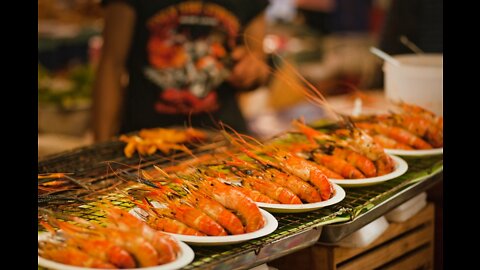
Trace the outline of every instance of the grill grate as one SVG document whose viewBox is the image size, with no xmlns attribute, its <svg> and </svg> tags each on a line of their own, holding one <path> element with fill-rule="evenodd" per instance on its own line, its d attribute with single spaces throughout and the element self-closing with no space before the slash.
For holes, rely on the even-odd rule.
<svg viewBox="0 0 480 270">
<path fill-rule="evenodd" d="M 368 210 L 374 205 L 386 200 L 399 191 L 425 176 L 436 174 L 443 165 L 443 156 L 422 158 L 412 158 L 406 159 L 410 170 L 402 176 L 379 185 L 360 188 L 346 188 L 346 197 L 343 201 L 335 205 L 307 213 L 287 214 L 274 214 L 279 224 L 278 229 L 270 235 L 243 243 L 218 247 L 192 247 L 195 252 L 195 260 L 189 265 L 185 269 L 218 267 L 232 259 L 254 251 L 256 253 L 262 248 L 272 243 L 283 240 L 321 225 L 353 219 L 361 213 Z M 140 164 L 144 168 L 152 165 L 166 163 L 158 160 L 160 156 L 154 156 L 143 159 L 141 163 L 139 158 L 126 159 L 123 155 L 123 142 L 110 142 L 102 144 L 86 147 L 54 156 L 40 162 L 38 166 L 39 173 L 59 171 L 64 172 L 75 172 L 76 177 L 85 181 L 94 179 L 97 183 L 108 181 L 114 182 L 119 180 L 106 173 L 106 166 L 103 160 L 114 160 L 120 163 L 134 165 Z M 70 204 L 55 206 L 55 211 L 79 217 L 101 223 L 105 215 L 94 206 L 99 202 L 91 202 L 83 205 Z M 102 197 L 117 206 L 128 210 L 135 206 L 121 193 L 114 190 Z M 205 145 L 203 149 L 196 150 L 196 154 L 209 151 L 223 144 L 222 143 Z M 181 159 L 188 156 L 182 153 L 176 153 L 174 159 Z M 118 188 L 123 189 L 132 184 L 121 183 Z M 39 225 L 39 231 L 44 229 Z M 52 205 L 45 208 L 53 208 Z"/>
<path fill-rule="evenodd" d="M 38 173 L 48 173 L 57 172 L 70 173 L 75 172 L 72 176 L 80 182 L 87 183 L 91 187 L 93 192 L 98 193 L 107 187 L 113 185 L 119 185 L 119 180 L 114 177 L 112 172 L 120 169 L 129 172 L 155 165 L 171 165 L 177 162 L 192 157 L 188 154 L 177 151 L 168 156 L 160 154 L 156 154 L 149 156 L 141 156 L 136 154 L 131 158 L 124 157 L 123 150 L 125 143 L 118 141 L 113 141 L 80 148 L 50 156 L 39 162 L 38 167 Z M 219 149 L 227 143 L 217 139 L 212 142 L 196 147 L 192 154 L 196 155 L 211 152 L 216 149 Z M 67 197 L 72 196 L 78 198 L 82 198 L 91 194 L 89 191 L 73 188 L 75 189 L 59 193 L 63 196 Z M 58 191 L 49 192 L 43 193 L 42 196 L 59 195 Z"/>
</svg>

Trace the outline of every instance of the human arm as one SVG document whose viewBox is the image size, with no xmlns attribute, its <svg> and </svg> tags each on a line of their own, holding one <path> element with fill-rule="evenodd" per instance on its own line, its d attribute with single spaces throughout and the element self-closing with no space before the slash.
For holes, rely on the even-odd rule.
<svg viewBox="0 0 480 270">
<path fill-rule="evenodd" d="M 127 55 L 130 48 L 136 16 L 132 7 L 125 3 L 119 2 L 112 2 L 107 5 L 105 11 L 105 25 L 103 35 L 104 42 L 103 43 L 102 53 L 95 79 L 93 95 L 93 131 L 95 141 L 103 141 L 109 139 L 118 131 L 121 108 L 123 101 L 123 92 L 121 80 L 123 74 L 124 74 Z"/>
<path fill-rule="evenodd" d="M 232 53 L 232 57 L 235 63 L 228 81 L 234 86 L 240 89 L 250 89 L 266 83 L 270 75 L 270 69 L 266 62 L 266 56 L 263 50 L 263 41 L 265 34 L 266 22 L 264 13 L 262 13 L 256 17 L 245 27 L 244 36 L 245 45 L 241 45 L 235 48 Z"/>
</svg>

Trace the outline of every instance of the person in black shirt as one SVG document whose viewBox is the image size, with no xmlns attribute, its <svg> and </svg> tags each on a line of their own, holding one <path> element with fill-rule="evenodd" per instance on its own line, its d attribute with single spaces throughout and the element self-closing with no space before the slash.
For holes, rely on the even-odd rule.
<svg viewBox="0 0 480 270">
<path fill-rule="evenodd" d="M 212 126 L 214 121 L 221 121 L 241 132 L 247 132 L 246 125 L 236 100 L 237 91 L 254 89 L 267 81 L 270 73 L 261 47 L 265 25 L 263 11 L 269 1 L 252 1 L 230 0 L 205 1 L 195 0 L 185 1 L 151 0 L 106 0 L 104 37 L 103 47 L 94 88 L 93 128 L 96 141 L 103 141 L 118 133 L 125 133 L 145 128 L 159 127 L 189 124 L 198 127 Z M 122 78 L 129 78 L 124 92 L 122 82 Z"/>
</svg>

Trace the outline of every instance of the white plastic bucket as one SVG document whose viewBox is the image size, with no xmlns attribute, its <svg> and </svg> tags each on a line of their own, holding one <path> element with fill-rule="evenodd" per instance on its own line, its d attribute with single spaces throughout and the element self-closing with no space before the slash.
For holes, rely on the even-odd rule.
<svg viewBox="0 0 480 270">
<path fill-rule="evenodd" d="M 393 57 L 401 63 L 398 67 L 386 61 L 383 68 L 385 77 L 385 94 L 387 99 L 393 101 L 402 101 L 423 107 L 439 115 L 443 115 L 443 54 L 410 54 L 406 55 L 398 55 Z"/>
</svg>

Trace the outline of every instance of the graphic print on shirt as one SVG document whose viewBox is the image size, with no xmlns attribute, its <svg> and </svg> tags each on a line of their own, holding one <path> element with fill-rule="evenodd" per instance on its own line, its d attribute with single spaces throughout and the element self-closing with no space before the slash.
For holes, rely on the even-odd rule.
<svg viewBox="0 0 480 270">
<path fill-rule="evenodd" d="M 155 107 L 156 112 L 167 114 L 194 114 L 204 112 L 212 112 L 218 109 L 218 103 L 216 89 L 228 76 L 230 63 L 228 51 L 235 45 L 239 27 L 238 19 L 228 10 L 218 5 L 211 3 L 203 3 L 199 1 L 186 1 L 174 6 L 169 7 L 158 12 L 148 20 L 147 25 L 150 34 L 147 46 L 147 50 L 149 66 L 144 67 L 144 73 L 146 77 L 160 88 Z"/>
</svg>

